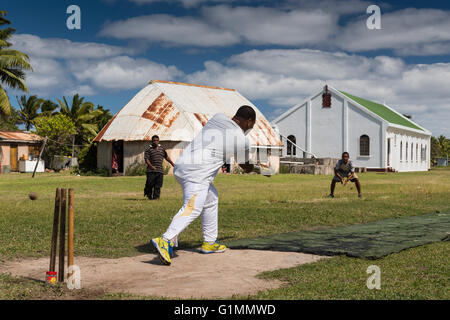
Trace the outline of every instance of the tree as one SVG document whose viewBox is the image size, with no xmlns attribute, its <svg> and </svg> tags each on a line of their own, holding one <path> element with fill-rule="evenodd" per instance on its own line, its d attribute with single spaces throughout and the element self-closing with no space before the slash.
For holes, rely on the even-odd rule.
<svg viewBox="0 0 450 320">
<path fill-rule="evenodd" d="M 441 152 L 441 151 L 438 140 L 434 137 L 432 135 L 430 143 L 431 145 L 431 151 L 430 149 L 431 155 L 431 160 L 433 161 L 438 157 L 440 156 Z"/>
<path fill-rule="evenodd" d="M 109 109 L 105 109 L 103 106 L 99 105 L 98 104 L 96 110 L 100 110 L 102 113 L 94 118 L 93 118 L 92 122 L 96 124 L 99 130 L 101 130 L 109 121 L 112 117 L 111 113 L 110 113 Z"/>
<path fill-rule="evenodd" d="M 44 101 L 43 99 L 39 99 L 36 95 L 30 96 L 28 98 L 24 95 L 17 99 L 19 106 L 18 114 L 19 114 L 20 123 L 25 125 L 26 130 L 29 131 L 33 126 L 33 120 L 39 116 L 39 110 L 41 106 Z"/>
<path fill-rule="evenodd" d="M 68 117 L 62 114 L 58 114 L 53 116 L 42 116 L 35 118 L 34 123 L 37 134 L 43 137 L 48 137 L 48 141 L 45 148 L 43 157 L 46 161 L 48 165 L 55 155 L 66 155 L 70 154 L 71 150 L 70 144 L 72 143 L 72 138 L 76 131 L 73 121 Z"/>
<path fill-rule="evenodd" d="M 450 140 L 444 136 L 442 135 L 441 135 L 437 138 L 437 142 L 439 146 L 440 152 L 440 156 L 443 157 L 447 157 L 447 156 L 450 152 Z"/>
<path fill-rule="evenodd" d="M 437 158 L 445 158 L 450 155 L 450 139 L 446 138 L 446 137 L 442 135 L 437 138 L 433 137 L 431 137 L 431 158 L 433 162 L 434 164 Z"/>
<path fill-rule="evenodd" d="M 20 124 L 18 111 L 13 108 L 11 108 L 11 113 L 9 117 L 5 119 L 1 117 L 0 118 L 0 130 L 16 131 L 19 130 L 18 125 L 19 124 Z"/>
<path fill-rule="evenodd" d="M 47 116 L 49 116 L 57 114 L 58 112 L 56 109 L 58 108 L 58 104 L 57 104 L 50 100 L 44 100 L 41 106 L 41 114 Z"/>
<path fill-rule="evenodd" d="M 94 110 L 94 105 L 90 102 L 84 102 L 84 98 L 76 94 L 72 99 L 71 106 L 67 101 L 65 96 L 62 100 L 58 99 L 58 101 L 60 108 L 60 113 L 70 118 L 73 122 L 76 128 L 76 132 L 73 143 L 78 145 L 90 143 L 93 138 L 97 135 L 98 128 L 97 124 L 93 123 L 93 119 L 101 115 L 104 112 L 101 110 Z"/>
<path fill-rule="evenodd" d="M 16 30 L 13 28 L 9 27 L 5 29 L 0 29 L 0 116 L 6 118 L 11 114 L 12 110 L 11 106 L 5 87 L 17 89 L 28 93 L 28 89 L 24 82 L 25 78 L 25 70 L 33 70 L 29 62 L 29 57 L 25 54 L 17 50 L 9 49 L 13 45 L 8 41 Z M 5 18 L 7 11 L 0 10 L 0 27 L 2 26 L 11 24 L 11 22 Z"/>
<path fill-rule="evenodd" d="M 90 171 L 95 172 L 97 169 L 97 150 L 98 144 L 93 142 L 83 148 L 78 155 L 78 161 L 80 172 L 88 172 Z M 96 110 L 100 110 L 101 114 L 92 119 L 91 122 L 96 124 L 99 130 L 103 128 L 109 121 L 112 117 L 112 116 L 109 110 L 104 108 L 103 106 L 97 105 Z"/>
</svg>

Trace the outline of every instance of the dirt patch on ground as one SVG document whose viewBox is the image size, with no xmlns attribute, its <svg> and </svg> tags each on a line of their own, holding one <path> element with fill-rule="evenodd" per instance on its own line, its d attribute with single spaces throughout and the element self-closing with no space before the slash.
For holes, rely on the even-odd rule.
<svg viewBox="0 0 450 320">
<path fill-rule="evenodd" d="M 314 262 L 324 257 L 308 254 L 289 252 L 262 251 L 256 250 L 228 250 L 223 253 L 204 255 L 194 250 L 178 250 L 171 266 L 163 266 L 156 254 L 150 254 L 114 259 L 78 257 L 74 261 L 81 268 L 82 287 L 91 290 L 99 290 L 110 293 L 128 293 L 138 295 L 177 298 L 223 298 L 235 295 L 244 295 L 253 294 L 259 291 L 278 287 L 282 284 L 281 281 L 260 279 L 256 277 L 261 272 L 296 266 L 302 264 Z M 39 280 L 43 280 L 49 264 L 49 258 L 4 262 L 0 263 L 0 272 Z"/>
</svg>

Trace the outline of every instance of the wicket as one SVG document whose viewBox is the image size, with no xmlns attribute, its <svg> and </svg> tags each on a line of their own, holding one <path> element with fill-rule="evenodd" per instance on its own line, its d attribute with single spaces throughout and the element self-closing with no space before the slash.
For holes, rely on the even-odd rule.
<svg viewBox="0 0 450 320">
<path fill-rule="evenodd" d="M 56 190 L 52 233 L 51 242 L 50 262 L 49 271 L 54 273 L 56 270 L 56 260 L 58 245 L 58 224 L 59 226 L 59 254 L 58 277 L 58 282 L 64 282 L 65 260 L 65 256 L 66 250 L 65 246 L 66 226 L 66 207 L 68 202 L 68 240 L 67 239 L 68 248 L 67 257 L 68 267 L 73 266 L 74 262 L 74 240 L 73 242 L 74 234 L 74 189 L 65 189 L 57 188 Z M 70 277 L 69 273 L 66 277 Z M 67 202 L 67 194 L 68 196 L 68 200 Z"/>
</svg>

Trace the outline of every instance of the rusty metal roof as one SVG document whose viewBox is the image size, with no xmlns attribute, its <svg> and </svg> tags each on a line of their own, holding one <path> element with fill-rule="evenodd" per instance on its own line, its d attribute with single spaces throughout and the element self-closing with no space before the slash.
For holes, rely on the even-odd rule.
<svg viewBox="0 0 450 320">
<path fill-rule="evenodd" d="M 222 113 L 232 117 L 240 106 L 245 105 L 251 106 L 255 109 L 257 120 L 249 136 L 253 146 L 282 146 L 281 141 L 264 116 L 254 105 L 237 91 L 232 89 L 166 81 L 153 80 L 125 105 L 98 134 L 94 141 L 115 141 L 119 140 L 130 141 L 137 141 L 150 140 L 153 135 L 158 135 L 162 141 L 191 141 L 211 117 L 218 113 Z"/>
<path fill-rule="evenodd" d="M 0 130 L 0 141 L 29 142 L 39 142 L 44 139 L 38 135 L 31 133 L 20 131 L 4 131 Z"/>
</svg>

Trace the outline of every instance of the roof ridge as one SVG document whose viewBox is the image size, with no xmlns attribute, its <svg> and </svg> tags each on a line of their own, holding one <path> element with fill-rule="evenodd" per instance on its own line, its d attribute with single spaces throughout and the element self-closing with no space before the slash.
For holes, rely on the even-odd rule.
<svg viewBox="0 0 450 320">
<path fill-rule="evenodd" d="M 161 83 L 172 84 L 181 85 L 198 87 L 205 88 L 216 89 L 221 90 L 236 91 L 236 89 L 220 87 L 216 86 L 201 85 L 197 84 L 187 83 L 172 81 L 156 80 L 152 80 L 148 83 L 150 84 L 155 83 Z"/>
</svg>

